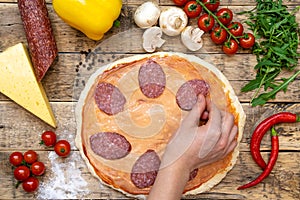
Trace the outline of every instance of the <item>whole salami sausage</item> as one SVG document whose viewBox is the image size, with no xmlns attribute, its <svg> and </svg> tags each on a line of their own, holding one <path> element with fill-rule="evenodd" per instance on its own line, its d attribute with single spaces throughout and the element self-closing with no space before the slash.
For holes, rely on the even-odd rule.
<svg viewBox="0 0 300 200">
<path fill-rule="evenodd" d="M 126 103 L 126 99 L 119 89 L 115 86 L 109 83 L 103 82 L 99 82 L 101 83 L 98 83 L 94 94 L 94 98 L 98 108 L 104 112 L 109 115 L 113 115 L 123 111 L 125 103 Z"/>
<path fill-rule="evenodd" d="M 138 79 L 140 88 L 142 92 L 146 97 L 151 98 L 156 98 L 160 96 L 164 91 L 166 83 L 166 77 L 164 72 L 162 68 L 159 64 L 154 61 L 150 59 L 141 66 L 139 72 Z"/>
<path fill-rule="evenodd" d="M 147 150 L 146 152 L 139 157 L 135 163 L 132 168 L 131 176 L 131 180 L 135 186 L 141 189 L 153 185 L 157 175 L 159 169 L 160 163 L 161 162 L 159 157 L 155 151 L 153 150 Z"/>
<path fill-rule="evenodd" d="M 186 82 L 179 88 L 176 94 L 176 101 L 178 105 L 182 110 L 187 110 L 185 111 L 191 110 L 197 101 L 197 98 L 199 94 L 203 94 L 205 96 L 208 94 L 209 90 L 209 86 L 205 81 L 198 79 L 194 79 Z"/>
<path fill-rule="evenodd" d="M 131 145 L 127 139 L 123 136 L 115 132 L 100 132 L 90 136 L 90 142 L 92 151 L 98 155 L 106 159 L 113 160 L 122 158 L 129 154 L 131 150 Z"/>
<path fill-rule="evenodd" d="M 48 16 L 47 6 L 46 8 L 45 0 L 18 0 L 18 5 L 21 17 L 24 27 L 28 44 L 30 54 L 36 76 L 38 81 L 41 81 L 48 69 L 52 64 L 57 56 L 58 52 L 54 36 L 52 32 L 51 22 Z"/>
</svg>

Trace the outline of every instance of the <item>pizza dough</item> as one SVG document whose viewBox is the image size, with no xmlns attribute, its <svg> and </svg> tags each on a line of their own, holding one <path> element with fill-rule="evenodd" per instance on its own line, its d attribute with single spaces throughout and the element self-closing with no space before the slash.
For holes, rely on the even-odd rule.
<svg viewBox="0 0 300 200">
<path fill-rule="evenodd" d="M 239 101 L 227 79 L 216 67 L 195 56 L 179 53 L 162 52 L 158 53 L 138 55 L 125 58 L 99 68 L 90 78 L 81 94 L 76 107 L 76 117 L 77 127 L 76 144 L 91 173 L 103 183 L 129 196 L 144 198 L 148 193 L 155 179 L 163 152 L 166 145 L 179 126 L 182 120 L 192 105 L 196 95 L 200 93 L 208 95 L 219 108 L 233 114 L 239 129 L 238 135 L 236 139 L 239 143 L 242 137 L 245 120 L 245 114 Z M 209 190 L 223 179 L 236 162 L 239 151 L 237 146 L 234 151 L 222 160 L 216 162 L 191 172 L 190 179 L 183 194 L 197 194 Z M 184 101 L 189 98 L 191 101 Z M 190 90 L 186 92 L 185 88 Z"/>
</svg>

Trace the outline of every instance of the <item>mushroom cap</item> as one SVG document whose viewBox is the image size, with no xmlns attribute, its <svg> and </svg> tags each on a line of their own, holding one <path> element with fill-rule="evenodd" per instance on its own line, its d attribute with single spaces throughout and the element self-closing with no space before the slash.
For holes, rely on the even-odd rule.
<svg viewBox="0 0 300 200">
<path fill-rule="evenodd" d="M 165 34 L 169 36 L 173 36 L 180 35 L 181 31 L 187 26 L 188 22 L 188 18 L 185 12 L 181 8 L 174 6 L 169 6 L 171 7 L 166 7 L 166 8 L 162 10 L 159 19 L 159 24 L 162 30 Z"/>
<path fill-rule="evenodd" d="M 148 28 L 156 24 L 157 24 L 159 16 L 160 16 L 160 10 L 159 6 L 155 3 L 151 1 L 149 1 L 140 5 L 137 9 L 134 14 L 134 20 L 137 26 L 144 29 Z"/>
<path fill-rule="evenodd" d="M 199 27 L 187 26 L 186 29 L 185 27 L 181 33 L 181 40 L 184 45 L 190 50 L 192 51 L 196 51 L 203 47 L 202 35 L 204 34 L 204 31 L 198 28 Z"/>
<path fill-rule="evenodd" d="M 161 47 L 165 42 L 166 41 L 161 38 L 162 36 L 162 31 L 160 27 L 155 26 L 147 29 L 146 29 L 144 33 L 143 34 L 143 48 L 148 52 L 154 52 L 156 49 L 157 48 Z"/>
</svg>

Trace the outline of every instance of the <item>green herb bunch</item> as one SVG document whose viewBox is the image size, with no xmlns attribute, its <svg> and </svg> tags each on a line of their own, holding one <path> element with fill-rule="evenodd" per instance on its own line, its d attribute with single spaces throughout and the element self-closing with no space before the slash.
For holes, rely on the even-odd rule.
<svg viewBox="0 0 300 200">
<path fill-rule="evenodd" d="M 257 64 L 254 69 L 257 71 L 256 78 L 252 80 L 242 88 L 242 92 L 246 92 L 256 90 L 255 94 L 251 101 L 252 106 L 262 105 L 271 99 L 275 99 L 277 92 L 282 91 L 286 92 L 288 86 L 300 73 L 300 71 L 296 71 L 290 78 L 277 78 L 280 73 L 284 70 L 295 71 L 298 61 L 299 54 L 297 52 L 299 41 L 299 31 L 298 24 L 296 21 L 295 12 L 299 11 L 299 6 L 290 13 L 285 5 L 282 5 L 282 0 L 272 1 L 274 0 L 257 0 L 257 5 L 253 10 L 240 13 L 239 14 L 249 14 L 249 19 L 245 22 L 253 32 L 256 38 L 256 43 L 253 48 L 253 54 L 255 54 L 257 59 Z M 259 94 L 262 89 L 265 90 L 260 94 Z"/>
</svg>

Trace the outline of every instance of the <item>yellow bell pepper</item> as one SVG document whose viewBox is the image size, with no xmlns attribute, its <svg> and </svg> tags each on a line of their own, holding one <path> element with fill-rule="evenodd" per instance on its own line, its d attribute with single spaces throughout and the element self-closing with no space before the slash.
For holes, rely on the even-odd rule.
<svg viewBox="0 0 300 200">
<path fill-rule="evenodd" d="M 122 0 L 52 0 L 53 7 L 58 16 L 64 21 L 72 27 L 82 32 L 89 38 L 95 40 L 100 40 L 108 30 L 112 27 L 114 22 L 120 14 L 122 6 Z"/>
</svg>

